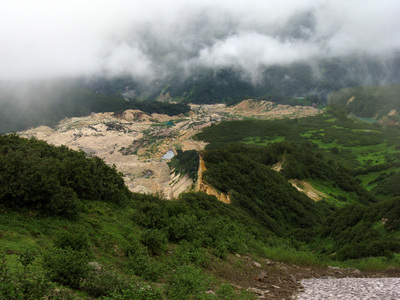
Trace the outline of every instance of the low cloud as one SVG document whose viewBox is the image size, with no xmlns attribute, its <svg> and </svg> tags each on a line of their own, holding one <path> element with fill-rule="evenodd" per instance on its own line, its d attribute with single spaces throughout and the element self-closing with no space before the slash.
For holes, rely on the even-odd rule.
<svg viewBox="0 0 400 300">
<path fill-rule="evenodd" d="M 253 82 L 263 67 L 275 64 L 287 64 L 297 61 L 360 53 L 385 57 L 393 51 L 400 49 L 400 14 L 400 2 L 396 0 L 307 1 L 303 0 L 281 1 L 213 1 L 209 0 L 197 1 L 161 1 L 151 0 L 146 2 L 122 0 L 105 1 L 76 1 L 23 0 L 19 1 L 3 1 L 0 5 L 0 79 L 29 79 L 89 75 L 129 75 L 138 79 L 149 80 L 167 76 L 176 71 L 189 72 L 198 67 L 234 67 L 242 71 Z"/>
<path fill-rule="evenodd" d="M 308 43 L 301 40 L 281 40 L 268 35 L 264 35 L 254 32 L 247 32 L 238 34 L 217 42 L 210 47 L 202 49 L 197 60 L 197 64 L 212 67 L 234 67 L 243 71 L 253 82 L 257 81 L 258 73 L 263 67 L 275 64 L 287 64 L 295 61 L 304 60 L 314 57 L 321 54 L 323 49 L 320 49 L 315 43 Z"/>
</svg>

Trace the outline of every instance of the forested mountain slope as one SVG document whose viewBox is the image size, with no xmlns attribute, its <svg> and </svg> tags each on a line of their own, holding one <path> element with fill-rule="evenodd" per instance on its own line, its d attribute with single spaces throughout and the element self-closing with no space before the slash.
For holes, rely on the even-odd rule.
<svg viewBox="0 0 400 300">
<path fill-rule="evenodd" d="M 361 117 L 374 119 L 385 125 L 395 125 L 399 124 L 400 100 L 400 85 L 391 85 L 389 86 L 369 86 L 349 88 L 337 91 L 330 94 L 328 98 L 329 103 L 343 107 L 349 113 L 356 116 Z"/>
<path fill-rule="evenodd" d="M 365 188 L 383 197 L 398 196 L 400 191 L 391 183 L 400 170 L 400 145 L 399 129 L 395 127 L 385 127 L 378 124 L 372 124 L 345 116 L 346 112 L 340 108 L 331 106 L 325 114 L 313 117 L 290 120 L 276 120 L 272 121 L 252 120 L 225 122 L 204 129 L 202 133 L 198 134 L 197 138 L 210 143 L 206 149 L 222 147 L 229 143 L 240 143 L 260 146 L 259 149 L 277 142 L 284 141 L 295 145 L 289 147 L 287 152 L 295 151 L 296 155 L 283 156 L 279 159 L 283 162 L 281 173 L 286 175 L 290 179 L 306 179 L 322 190 L 325 194 L 332 195 L 336 199 L 346 199 L 352 202 L 355 198 L 355 194 L 346 192 L 352 190 L 345 186 L 349 184 L 355 186 L 360 184 Z M 343 179 L 347 176 L 355 176 L 357 183 L 352 179 Z M 271 166 L 278 161 L 270 161 Z M 336 171 L 340 175 L 333 175 Z M 314 153 L 311 157 L 308 153 Z M 269 150 L 258 150 L 266 152 Z M 382 188 L 383 184 L 387 188 Z M 336 187 L 341 187 L 339 191 Z M 274 149 L 273 145 L 269 148 Z"/>
<path fill-rule="evenodd" d="M 177 70 L 167 78 L 144 84 L 127 77 L 111 78 L 94 78 L 87 81 L 85 86 L 91 90 L 106 94 L 114 95 L 125 93 L 127 86 L 138 97 L 153 99 L 157 98 L 161 94 L 174 99 L 183 99 L 188 102 L 202 104 L 219 103 L 236 104 L 246 98 L 263 99 L 283 104 L 302 105 L 310 105 L 314 103 L 326 104 L 327 97 L 329 93 L 345 88 L 372 85 L 399 84 L 400 72 L 400 56 L 397 52 L 393 56 L 382 59 L 368 55 L 351 55 L 300 61 L 285 65 L 279 65 L 259 66 L 258 75 L 251 79 L 249 75 L 243 74 L 242 70 L 232 67 L 208 68 L 204 67 L 195 69 L 189 74 Z"/>
</svg>

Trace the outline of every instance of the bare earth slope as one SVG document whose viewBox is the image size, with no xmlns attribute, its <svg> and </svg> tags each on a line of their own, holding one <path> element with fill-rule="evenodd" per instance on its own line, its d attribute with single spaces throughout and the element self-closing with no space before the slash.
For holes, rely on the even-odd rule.
<svg viewBox="0 0 400 300">
<path fill-rule="evenodd" d="M 124 174 L 125 181 L 130 190 L 134 192 L 153 193 L 161 193 L 167 198 L 173 198 L 193 186 L 193 182 L 187 177 L 180 178 L 174 175 L 167 164 L 167 160 L 161 157 L 170 150 L 176 153 L 176 149 L 189 150 L 194 149 L 199 150 L 204 149 L 205 143 L 193 140 L 193 136 L 205 127 L 223 120 L 238 120 L 251 117 L 260 119 L 295 118 L 315 115 L 322 112 L 318 109 L 310 107 L 280 105 L 265 101 L 255 101 L 250 99 L 244 101 L 233 107 L 227 107 L 223 104 L 207 105 L 192 105 L 190 114 L 171 117 L 157 114 L 148 115 L 138 110 L 127 110 L 121 114 L 105 113 L 99 113 L 84 117 L 65 119 L 54 128 L 43 126 L 20 132 L 20 136 L 33 137 L 46 141 L 54 145 L 65 145 L 75 150 L 82 150 L 90 156 L 97 156 L 105 160 L 106 164 L 115 165 L 118 170 Z"/>
</svg>

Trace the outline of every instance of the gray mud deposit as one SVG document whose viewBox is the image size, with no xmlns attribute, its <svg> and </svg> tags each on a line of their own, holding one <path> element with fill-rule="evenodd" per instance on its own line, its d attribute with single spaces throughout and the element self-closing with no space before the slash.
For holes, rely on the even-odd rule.
<svg viewBox="0 0 400 300">
<path fill-rule="evenodd" d="M 304 292 L 300 292 L 295 299 L 301 300 L 330 299 L 339 299 L 343 300 L 358 299 L 375 299 L 379 300 L 388 299 L 400 299 L 400 278 L 334 278 L 329 277 L 325 278 L 317 278 L 302 280 L 301 284 L 304 286 Z"/>
</svg>

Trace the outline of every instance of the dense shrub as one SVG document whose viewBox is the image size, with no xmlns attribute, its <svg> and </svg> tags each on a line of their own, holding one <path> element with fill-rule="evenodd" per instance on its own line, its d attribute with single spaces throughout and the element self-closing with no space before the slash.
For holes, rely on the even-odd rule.
<svg viewBox="0 0 400 300">
<path fill-rule="evenodd" d="M 57 237 L 54 241 L 54 245 L 58 248 L 67 249 L 71 249 L 75 251 L 86 252 L 90 251 L 89 250 L 89 243 L 87 235 L 83 232 L 76 228 L 76 229 L 73 228 L 69 230 L 71 231 L 64 231 L 59 233 Z"/>
<path fill-rule="evenodd" d="M 393 198 L 393 199 L 381 202 L 368 207 L 358 204 L 349 205 L 339 210 L 326 220 L 319 230 L 320 237 L 332 240 L 333 246 L 330 252 L 336 252 L 336 258 L 342 260 L 351 259 L 355 259 L 372 256 L 385 256 L 390 257 L 395 253 L 400 252 L 400 240 L 396 234 L 399 217 L 400 198 Z"/>
<path fill-rule="evenodd" d="M 130 197 L 130 192 L 124 184 L 123 179 L 114 167 L 109 167 L 100 158 L 86 158 L 85 153 L 70 150 L 64 146 L 58 147 L 52 146 L 43 141 L 21 138 L 16 135 L 0 135 L 0 204 L 13 208 L 23 208 L 36 209 L 44 213 L 75 217 L 81 208 L 82 200 L 101 200 L 116 203 L 125 203 Z"/>
<path fill-rule="evenodd" d="M 174 265 L 194 264 L 198 267 L 205 267 L 209 265 L 210 259 L 208 254 L 199 242 L 182 242 L 178 247 L 175 253 L 174 258 Z"/>
<path fill-rule="evenodd" d="M 400 196 L 400 184 L 399 186 L 400 178 L 400 172 L 397 173 L 391 176 L 388 176 L 388 178 L 382 182 L 378 183 L 378 185 L 372 189 L 373 192 L 380 195 L 396 197 Z"/>
<path fill-rule="evenodd" d="M 259 163 L 244 153 L 240 153 L 234 152 L 230 147 L 225 150 L 219 149 L 206 151 L 204 155 L 207 170 L 204 174 L 204 180 L 209 184 L 225 194 L 231 194 L 232 204 L 239 207 L 248 213 L 259 222 L 275 233 L 282 235 L 290 228 L 295 227 L 309 227 L 318 224 L 321 220 L 323 216 L 316 206 L 314 202 L 303 194 L 294 189 L 292 185 L 282 175 Z"/>
<path fill-rule="evenodd" d="M 46 272 L 48 278 L 53 281 L 72 288 L 76 288 L 80 287 L 83 282 L 89 274 L 91 269 L 88 263 L 89 261 L 87 254 L 83 252 L 72 250 L 74 249 L 68 248 L 64 249 L 60 248 L 51 248 L 45 252 L 43 256 L 43 262 Z"/>
<path fill-rule="evenodd" d="M 153 281 L 157 281 L 158 278 L 161 277 L 164 272 L 164 265 L 158 262 L 153 258 L 149 256 L 147 248 L 143 247 L 138 241 L 133 241 L 125 251 L 126 255 L 128 256 L 128 260 L 127 267 L 128 271 L 147 280 Z"/>
<path fill-rule="evenodd" d="M 184 265 L 177 268 L 175 273 L 170 276 L 167 281 L 167 288 L 166 292 L 168 297 L 172 299 L 187 299 L 193 297 L 198 298 L 202 295 L 204 295 L 209 285 L 209 280 L 206 275 L 203 274 L 201 270 L 197 268 L 192 265 Z"/>
<path fill-rule="evenodd" d="M 167 227 L 167 217 L 168 215 L 166 209 L 165 210 L 166 205 L 163 200 L 157 197 L 151 196 L 147 196 L 135 194 L 136 204 L 136 209 L 131 218 L 138 224 L 146 228 L 151 229 L 161 229 Z"/>
<path fill-rule="evenodd" d="M 18 265 L 19 269 L 12 268 L 8 265 L 6 256 L 4 253 L 0 253 L 0 299 L 18 299 L 35 300 L 44 298 L 49 292 L 51 288 L 50 282 L 40 274 L 34 271 L 31 266 L 37 255 L 32 252 L 25 252 L 20 255 L 19 260 L 20 265 Z"/>
<path fill-rule="evenodd" d="M 92 269 L 83 283 L 85 289 L 87 289 L 89 294 L 95 297 L 99 297 L 109 295 L 116 293 L 121 293 L 125 289 L 130 287 L 126 280 L 120 278 L 117 274 L 112 271 L 105 268 L 106 267 L 101 267 L 98 269 Z"/>
<path fill-rule="evenodd" d="M 178 242 L 182 240 L 193 241 L 201 238 L 202 233 L 200 229 L 201 223 L 196 216 L 196 215 L 188 213 L 187 214 L 181 213 L 171 217 L 168 222 L 168 226 L 169 240 L 174 242 Z"/>
<path fill-rule="evenodd" d="M 152 255 L 162 254 L 161 253 L 166 250 L 168 240 L 166 235 L 163 231 L 156 229 L 147 229 L 149 230 L 144 230 L 141 237 L 141 242 L 145 245 Z"/>
<path fill-rule="evenodd" d="M 146 284 L 140 283 L 132 284 L 120 291 L 112 293 L 103 299 L 112 300 L 161 300 L 165 299 L 165 298 L 162 292 L 159 288 Z"/>
</svg>

